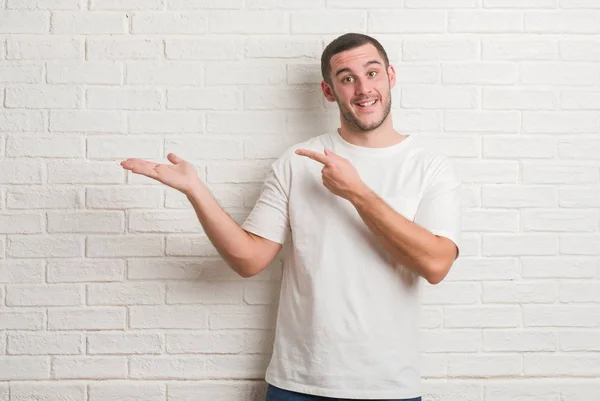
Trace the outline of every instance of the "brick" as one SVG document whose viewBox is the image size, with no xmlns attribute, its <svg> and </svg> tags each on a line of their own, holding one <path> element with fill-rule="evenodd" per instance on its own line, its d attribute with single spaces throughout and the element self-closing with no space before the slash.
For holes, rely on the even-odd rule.
<svg viewBox="0 0 600 401">
<path fill-rule="evenodd" d="M 570 355 L 548 354 L 528 354 L 524 355 L 523 368 L 523 374 L 531 376 L 562 376 L 591 377 L 597 378 L 600 373 L 600 357 L 591 353 L 588 355 Z"/>
<path fill-rule="evenodd" d="M 251 354 L 255 353 L 260 354 L 271 354 L 273 351 L 274 338 L 275 334 L 275 330 L 249 330 L 243 332 L 244 336 L 243 351 L 241 352 L 245 354 L 247 353 Z"/>
<path fill-rule="evenodd" d="M 81 236 L 73 236 L 55 235 L 51 236 L 43 235 L 14 236 L 9 236 L 7 243 L 7 256 L 21 258 L 44 257 L 78 257 L 83 256 L 83 248 L 84 238 Z"/>
<path fill-rule="evenodd" d="M 568 331 L 566 332 L 559 332 L 558 334 L 561 351 L 572 352 L 581 352 L 600 351 L 600 333 L 597 331 Z"/>
<path fill-rule="evenodd" d="M 560 302 L 575 303 L 600 302 L 600 282 L 565 281 L 560 284 Z"/>
<path fill-rule="evenodd" d="M 234 89 L 218 88 L 210 89 L 172 89 L 167 91 L 167 109 L 213 110 L 232 110 L 239 109 L 241 105 L 241 94 Z"/>
<path fill-rule="evenodd" d="M 517 354 L 501 355 L 466 355 L 454 354 L 448 356 L 448 377 L 479 377 L 483 376 L 487 377 L 520 375 L 522 370 L 522 356 Z"/>
<path fill-rule="evenodd" d="M 481 256 L 481 238 L 480 234 L 476 234 L 462 233 L 460 240 L 460 246 L 461 246 L 460 250 L 461 256 Z"/>
<path fill-rule="evenodd" d="M 87 353 L 92 355 L 95 354 L 158 354 L 162 353 L 163 347 L 163 335 L 158 333 L 142 333 L 134 332 L 116 333 L 107 332 L 103 333 L 88 333 L 87 338 Z"/>
<path fill-rule="evenodd" d="M 457 131 L 462 132 L 486 132 L 509 133 L 518 133 L 521 129 L 521 118 L 520 113 L 508 111 L 446 111 L 445 130 L 453 132 Z"/>
<path fill-rule="evenodd" d="M 446 64 L 442 65 L 442 81 L 446 84 L 506 85 L 516 84 L 518 75 L 517 66 L 513 64 L 498 62 L 478 62 L 474 63 L 466 63 Z"/>
<path fill-rule="evenodd" d="M 50 15 L 48 12 L 40 11 L 24 11 L 20 10 L 16 11 L 8 10 L 10 11 L 4 11 L 0 16 L 0 34 L 41 34 L 49 32 L 50 24 Z"/>
<path fill-rule="evenodd" d="M 420 326 L 422 329 L 426 329 L 441 328 L 443 324 L 443 314 L 441 308 L 421 307 L 420 316 L 421 314 L 420 321 Z"/>
<path fill-rule="evenodd" d="M 576 381 L 572 383 L 565 383 L 561 385 L 561 396 L 566 400 L 593 401 L 593 397 L 600 391 L 600 386 L 597 381 L 591 379 L 588 383 L 584 382 Z"/>
<path fill-rule="evenodd" d="M 189 137 L 179 136 L 179 137 L 165 140 L 165 149 L 169 152 L 175 153 L 180 157 L 187 160 L 192 160 L 196 159 L 205 160 L 232 160 L 243 159 L 243 155 L 242 142 L 238 139 L 229 139 L 213 137 L 206 137 L 198 138 L 198 136 Z"/>
<path fill-rule="evenodd" d="M 285 109 L 299 109 L 322 108 L 322 100 L 323 96 L 321 90 L 317 88 L 309 88 L 297 87 L 289 89 L 266 89 L 258 87 L 249 87 L 244 89 L 244 110 L 262 110 Z"/>
<path fill-rule="evenodd" d="M 450 88 L 446 87 L 442 88 L 430 87 L 416 87 L 412 88 L 402 88 L 401 104 L 403 108 L 449 109 L 469 109 L 476 108 L 479 103 L 479 98 L 478 93 L 475 89 L 461 88 Z"/>
<path fill-rule="evenodd" d="M 550 379 L 543 382 L 531 382 L 529 377 L 527 380 L 516 382 L 514 380 L 490 383 L 486 383 L 485 388 L 486 401 L 499 401 L 507 399 L 525 399 L 535 401 L 547 400 L 550 401 L 561 401 L 561 394 L 560 385 L 557 380 Z"/>
<path fill-rule="evenodd" d="M 578 61 L 582 62 L 591 61 L 600 61 L 600 47 L 598 43 L 594 41 L 585 40 L 564 40 L 559 42 L 559 51 L 562 59 L 569 61 Z"/>
<path fill-rule="evenodd" d="M 129 319 L 130 328 L 135 329 L 204 329 L 208 328 L 208 320 L 209 312 L 205 307 L 201 306 L 131 306 L 129 313 L 130 321 Z"/>
<path fill-rule="evenodd" d="M 517 232 L 519 229 L 519 215 L 518 211 L 508 210 L 467 210 L 462 212 L 461 226 L 463 231 L 468 232 L 490 232 L 494 231 L 499 232 Z"/>
<path fill-rule="evenodd" d="M 125 187 L 104 188 L 96 187 L 91 187 L 86 189 L 86 207 L 97 209 L 119 209 L 142 208 L 152 208 L 159 207 L 162 197 L 162 190 L 159 188 L 137 187 L 134 186 L 130 187 Z"/>
<path fill-rule="evenodd" d="M 159 10 L 163 9 L 166 0 L 91 0 L 90 5 L 90 10 L 123 10 L 127 11 L 132 10 Z"/>
<path fill-rule="evenodd" d="M 91 38 L 87 40 L 87 60 L 137 60 L 160 59 L 164 58 L 163 42 L 161 40 L 153 39 L 124 38 L 112 39 L 95 39 Z"/>
<path fill-rule="evenodd" d="M 173 382 L 168 384 L 168 393 L 172 401 L 196 401 L 198 394 L 204 394 L 208 399 L 217 400 L 240 400 L 251 399 L 254 397 L 259 400 L 265 398 L 266 390 L 266 384 L 259 381 L 254 381 L 246 382 L 238 380 L 224 382 L 214 381 L 186 382 Z"/>
<path fill-rule="evenodd" d="M 597 166 L 591 164 L 587 165 L 579 163 L 569 163 L 565 162 L 561 163 L 543 163 L 524 162 L 522 169 L 522 177 L 523 183 L 558 184 L 579 184 L 594 183 L 598 182 L 599 174 Z"/>
<path fill-rule="evenodd" d="M 170 9 L 238 9 L 243 8 L 244 0 L 205 0 L 201 2 L 194 0 L 170 0 L 168 4 Z"/>
<path fill-rule="evenodd" d="M 45 126 L 44 116 L 41 112 L 35 111 L 5 110 L 0 112 L 0 132 L 12 132 L 43 131 Z"/>
<path fill-rule="evenodd" d="M 71 383 L 67 382 L 63 383 L 51 382 L 14 382 L 10 384 L 11 400 L 18 401 L 28 401 L 32 400 L 39 401 L 87 401 L 86 391 L 86 387 L 85 383 Z"/>
<path fill-rule="evenodd" d="M 160 109 L 162 101 L 160 92 L 156 89 L 108 88 L 99 88 L 88 88 L 86 91 L 86 107 L 90 109 L 105 110 L 153 110 Z"/>
<path fill-rule="evenodd" d="M 189 11 L 181 12 L 161 11 L 159 12 L 135 12 L 133 15 L 131 32 L 134 34 L 195 34 L 197 35 L 206 33 L 207 29 L 207 15 L 204 13 Z"/>
<path fill-rule="evenodd" d="M 471 258 L 461 257 L 454 262 L 451 269 L 445 279 L 445 281 L 458 281 L 475 280 L 479 281 L 490 280 L 514 280 L 518 278 L 519 274 L 519 268 L 518 259 L 514 258 Z"/>
<path fill-rule="evenodd" d="M 62 38 L 16 37 L 7 39 L 7 59 L 22 60 L 54 60 L 58 59 L 65 60 L 75 60 L 83 58 L 83 42 L 77 38 Z"/>
<path fill-rule="evenodd" d="M 73 62 L 47 63 L 47 82 L 50 84 L 86 84 L 109 85 L 111 84 L 120 85 L 123 79 L 123 68 L 120 63 L 112 61 L 88 61 L 84 62 Z"/>
<path fill-rule="evenodd" d="M 167 236 L 166 254 L 169 256 L 218 256 L 218 252 L 207 237 L 203 236 L 195 236 L 191 237 L 187 236 L 183 237 L 177 236 Z"/>
<path fill-rule="evenodd" d="M 558 203 L 558 197 L 556 188 L 546 186 L 500 185 L 486 185 L 482 187 L 482 206 L 487 207 L 555 207 Z"/>
<path fill-rule="evenodd" d="M 528 0 L 524 1 L 514 0 L 484 0 L 483 4 L 485 8 L 525 8 L 529 9 L 534 8 L 556 8 L 557 0 Z"/>
<path fill-rule="evenodd" d="M 557 239 L 555 236 L 538 234 L 508 235 L 494 235 L 490 234 L 483 237 L 483 254 L 487 256 L 540 256 L 555 255 L 557 251 Z"/>
<path fill-rule="evenodd" d="M 4 159 L 4 161 L 0 161 L 0 184 L 42 184 L 42 165 L 37 161 L 21 161 L 17 163 Z"/>
<path fill-rule="evenodd" d="M 211 355 L 206 358 L 206 366 L 207 376 L 212 377 L 226 379 L 259 379 L 264 375 L 268 365 L 268 359 L 258 353 L 257 355 Z"/>
<path fill-rule="evenodd" d="M 600 106 L 600 92 L 594 91 L 566 91 L 561 93 L 561 108 L 565 110 L 597 110 Z"/>
<path fill-rule="evenodd" d="M 121 400 L 130 400 L 162 401 L 166 399 L 166 385 L 159 383 L 155 383 L 149 382 L 145 383 L 133 382 L 109 382 L 97 382 L 89 385 L 89 401 L 106 401 L 118 399 Z"/>
<path fill-rule="evenodd" d="M 511 328 L 518 327 L 521 323 L 521 314 L 519 306 L 503 306 L 496 305 L 492 306 L 457 306 L 444 308 L 444 328 Z"/>
<path fill-rule="evenodd" d="M 55 285 L 15 285 L 7 287 L 6 302 L 8 306 L 73 306 L 82 305 L 83 301 L 83 292 L 81 287 L 72 285 L 64 285 L 59 284 Z"/>
<path fill-rule="evenodd" d="M 599 207 L 600 203 L 600 194 L 596 186 L 581 187 L 573 186 L 568 186 L 566 187 L 559 187 L 558 191 L 559 193 L 559 203 L 561 207 L 576 208 Z"/>
<path fill-rule="evenodd" d="M 438 378 L 447 377 L 447 370 L 448 360 L 447 356 L 439 354 L 425 354 L 420 357 L 421 375 L 422 379 Z"/>
<path fill-rule="evenodd" d="M 322 75 L 321 70 L 319 65 L 311 64 L 289 64 L 287 74 L 287 83 L 290 85 L 311 85 L 315 86 L 321 83 L 322 79 Z"/>
<path fill-rule="evenodd" d="M 42 65 L 26 64 L 19 62 L 0 62 L 0 83 L 4 83 L 8 82 L 12 84 L 23 83 L 34 84 L 42 82 L 42 71 L 43 67 Z"/>
<path fill-rule="evenodd" d="M 23 356 L 0 356 L 0 380 L 33 380 L 48 379 L 50 372 L 50 365 L 49 360 L 45 357 Z"/>
<path fill-rule="evenodd" d="M 231 34 L 242 34 L 246 35 L 255 34 L 281 34 L 288 33 L 289 28 L 287 16 L 283 13 L 278 11 L 212 11 L 209 16 L 208 28 L 210 33 Z"/>
<path fill-rule="evenodd" d="M 113 112 L 105 111 L 50 111 L 50 131 L 77 132 L 94 132 L 105 133 L 126 132 L 125 119 L 123 114 L 116 111 Z"/>
<path fill-rule="evenodd" d="M 168 333 L 166 338 L 167 352 L 171 354 L 182 354 L 199 353 L 214 354 L 223 353 L 227 354 L 234 353 L 238 353 L 242 351 L 244 338 L 242 333 L 237 333 L 229 331 L 204 331 L 206 332 L 184 333 Z"/>
<path fill-rule="evenodd" d="M 128 25 L 126 13 L 120 13 L 102 12 L 98 11 L 94 12 L 77 12 L 57 11 L 52 14 L 52 25 L 51 32 L 55 34 L 122 34 L 127 33 L 127 27 Z"/>
<path fill-rule="evenodd" d="M 593 232 L 598 230 L 598 213 L 588 211 L 556 210 L 522 210 L 521 215 L 522 226 L 524 232 L 532 231 L 555 232 Z"/>
<path fill-rule="evenodd" d="M 228 60 L 241 59 L 244 53 L 244 43 L 242 39 L 236 38 L 223 38 L 216 36 L 209 39 L 166 39 L 166 55 L 167 59 L 180 60 Z M 203 4 L 193 0 L 189 0 L 196 4 Z"/>
<path fill-rule="evenodd" d="M 214 308 L 210 309 L 213 311 L 210 315 L 210 330 L 239 329 L 245 329 L 268 330 L 274 328 L 273 313 L 276 311 L 270 306 L 257 305 L 246 307 L 226 306 L 221 310 Z"/>
<path fill-rule="evenodd" d="M 595 278 L 598 265 L 598 261 L 593 258 L 577 257 L 562 257 L 555 257 L 537 258 L 531 257 L 521 258 L 522 270 L 522 278 Z"/>
<path fill-rule="evenodd" d="M 460 178 L 462 182 L 471 183 L 516 183 L 519 178 L 519 164 L 515 161 L 467 161 L 463 162 L 457 162 L 456 167 Z"/>
<path fill-rule="evenodd" d="M 212 63 L 207 65 L 206 78 L 207 85 L 274 85 L 286 83 L 286 73 L 284 65 L 274 63 L 261 60 L 259 61 L 229 62 Z M 210 95 L 216 95 L 217 99 L 224 96 L 230 96 L 237 92 L 232 88 L 212 88 L 207 91 L 207 101 L 211 100 Z M 227 70 L 226 74 L 222 73 Z M 221 93 L 220 96 L 217 92 Z"/>
<path fill-rule="evenodd" d="M 600 119 L 595 113 L 587 112 L 570 112 L 563 111 L 559 112 L 523 112 L 523 132 L 528 133 L 559 134 L 569 133 L 574 134 L 594 133 L 600 126 Z"/>
<path fill-rule="evenodd" d="M 39 10 L 74 10 L 80 8 L 80 0 L 7 0 L 6 5 L 7 9 L 16 9 Z"/>
<path fill-rule="evenodd" d="M 10 136 L 7 138 L 6 153 L 8 157 L 27 157 L 62 158 L 76 158 L 83 157 L 84 143 L 83 138 L 76 136 L 62 136 L 58 137 L 54 136 L 50 137 L 42 136 L 25 136 L 20 135 L 16 136 Z"/>
<path fill-rule="evenodd" d="M 68 333 L 8 333 L 8 345 L 7 350 L 9 354 L 14 355 L 72 355 L 81 354 L 84 348 L 81 335 Z"/>
<path fill-rule="evenodd" d="M 85 163 L 81 162 L 66 162 L 61 161 L 57 162 L 48 162 L 48 182 L 52 184 L 118 184 L 124 182 L 125 175 L 123 169 L 116 163 L 89 162 Z"/>
<path fill-rule="evenodd" d="M 130 212 L 128 228 L 130 233 L 136 232 L 147 233 L 202 233 L 203 229 L 193 211 L 179 212 L 150 211 L 146 212 Z"/>
<path fill-rule="evenodd" d="M 450 11 L 448 17 L 448 31 L 454 33 L 513 33 L 522 32 L 523 23 L 522 21 L 522 13 L 513 11 L 469 11 Z"/>
<path fill-rule="evenodd" d="M 167 285 L 167 293 L 166 300 L 167 304 L 240 304 L 242 300 L 243 288 L 241 282 L 194 282 L 190 283 L 175 283 Z"/>
<path fill-rule="evenodd" d="M 69 233 L 119 233 L 124 232 L 124 216 L 122 212 L 89 212 L 83 213 L 60 212 L 56 213 L 48 213 L 48 232 Z"/>
<path fill-rule="evenodd" d="M 207 133 L 212 134 L 250 134 L 254 133 L 269 134 L 281 134 L 286 128 L 286 116 L 280 112 L 266 111 L 251 111 L 253 112 L 235 113 L 209 113 L 207 116 Z"/>
<path fill-rule="evenodd" d="M 86 257 L 113 257 L 144 256 L 164 256 L 164 247 L 163 238 L 158 236 L 139 235 L 133 236 L 123 236 L 114 235 L 110 236 L 89 236 L 87 239 L 87 246 Z"/>
<path fill-rule="evenodd" d="M 448 398 L 457 400 L 472 401 L 483 401 L 484 388 L 482 384 L 475 382 L 471 383 L 458 380 L 444 381 L 431 381 L 423 380 L 423 398 L 440 399 Z"/>
<path fill-rule="evenodd" d="M 129 136 L 95 136 L 87 138 L 87 159 L 125 159 L 129 158 L 156 159 L 162 156 L 162 138 L 137 136 L 133 137 Z"/>
<path fill-rule="evenodd" d="M 212 262 L 204 260 L 183 260 L 179 258 L 171 259 L 149 258 L 150 259 L 136 258 L 128 261 L 128 279 L 133 280 L 195 280 L 202 277 L 202 266 Z"/>
<path fill-rule="evenodd" d="M 125 264 L 123 260 L 91 260 L 84 259 L 80 260 L 49 260 L 47 263 L 47 278 L 48 282 L 53 283 L 67 282 L 122 281 L 124 276 Z"/>
<path fill-rule="evenodd" d="M 252 162 L 235 162 L 212 164 L 208 166 L 207 175 L 207 182 L 211 183 L 259 183 L 263 182 L 271 163 L 270 161 Z"/>
<path fill-rule="evenodd" d="M 535 38 L 530 38 L 525 35 L 520 34 L 518 40 L 512 39 L 486 39 L 482 40 L 482 59 L 493 61 L 543 61 L 556 60 L 558 53 L 558 46 L 556 41 L 552 40 L 542 40 Z"/>
<path fill-rule="evenodd" d="M 483 109 L 516 110 L 552 110 L 557 108 L 558 102 L 555 95 L 550 91 L 545 91 L 539 90 L 535 91 L 529 90 L 529 91 L 509 89 L 483 89 L 483 101 L 482 105 Z"/>
<path fill-rule="evenodd" d="M 566 255 L 600 255 L 600 235 L 582 235 L 562 235 L 560 238 L 560 253 Z"/>
<path fill-rule="evenodd" d="M 483 330 L 483 350 L 486 352 L 527 352 L 556 351 L 558 342 L 557 336 L 554 333 L 541 331 L 527 331 Z"/>
<path fill-rule="evenodd" d="M 245 47 L 245 58 L 263 58 L 288 59 L 301 58 L 316 59 L 320 58 L 322 50 L 322 45 L 320 41 L 313 39 L 306 39 L 298 37 L 284 37 L 280 38 L 272 37 L 250 37 L 246 40 Z"/>
<path fill-rule="evenodd" d="M 203 131 L 203 117 L 196 112 L 168 111 L 160 111 L 155 112 L 132 112 L 129 116 L 129 129 L 131 133 L 139 134 L 146 133 L 198 133 Z"/>
<path fill-rule="evenodd" d="M 487 159 L 493 158 L 504 159 L 539 159 L 546 159 L 555 158 L 557 154 L 557 139 L 553 138 L 546 138 L 535 136 L 527 136 L 519 135 L 519 137 L 502 136 L 500 137 L 483 137 L 483 157 Z"/>
<path fill-rule="evenodd" d="M 292 34 L 335 34 L 346 31 L 365 32 L 367 25 L 367 17 L 364 12 L 354 11 L 298 11 L 291 14 L 291 20 L 290 22 Z"/>
<path fill-rule="evenodd" d="M 560 7 L 565 8 L 599 8 L 600 6 L 598 3 L 593 0 L 560 0 Z"/>
<path fill-rule="evenodd" d="M 25 234 L 42 233 L 42 215 L 38 214 L 6 214 L 0 213 L 0 233 L 7 234 Z"/>
<path fill-rule="evenodd" d="M 483 303 L 554 303 L 558 300 L 559 290 L 558 283 L 542 282 L 509 282 L 483 283 L 483 299 Z"/>
<path fill-rule="evenodd" d="M 368 14 L 368 33 L 444 33 L 446 24 L 446 17 L 444 12 L 435 10 L 434 11 L 426 10 L 403 10 L 401 11 L 392 10 L 388 11 L 370 11 Z M 339 18 L 340 13 L 336 12 L 334 18 Z M 359 25 L 354 24 L 353 31 Z M 306 20 L 305 23 L 310 24 L 310 20 Z M 363 14 L 357 14 L 357 17 Z M 337 33 L 337 31 L 328 33 Z"/>
<path fill-rule="evenodd" d="M 523 305 L 523 311 L 524 327 L 547 327 L 551 328 L 562 327 L 597 327 L 600 322 L 600 312 L 597 306 L 580 306 L 544 305 Z"/>
<path fill-rule="evenodd" d="M 473 60 L 477 58 L 478 54 L 478 43 L 472 40 L 442 39 L 437 40 L 433 39 L 405 39 L 402 45 L 402 59 L 406 61 L 458 61 Z"/>
<path fill-rule="evenodd" d="M 0 283 L 9 283 L 13 284 L 30 283 L 41 283 L 45 281 L 44 265 L 42 260 L 4 260 L 0 262 Z"/>
<path fill-rule="evenodd" d="M 481 298 L 481 287 L 479 283 L 471 283 L 445 282 L 438 286 L 424 285 L 421 290 L 421 302 L 423 305 L 450 304 L 474 304 L 479 302 Z"/>
<path fill-rule="evenodd" d="M 98 308 L 48 308 L 48 330 L 123 330 L 125 327 L 126 309 L 114 307 Z"/>
<path fill-rule="evenodd" d="M 8 189 L 6 198 L 7 204 L 7 208 L 12 209 L 67 209 L 79 207 L 82 203 L 82 199 L 78 190 L 74 188 L 63 188 L 59 186 L 55 187 L 49 187 L 42 191 L 35 187 L 28 187 L 12 188 Z"/>
<path fill-rule="evenodd" d="M 479 7 L 479 0 L 406 0 L 405 7 L 408 8 L 471 8 L 475 8 Z M 394 1 L 393 4 L 398 4 Z M 390 0 L 389 3 L 392 3 Z"/>
<path fill-rule="evenodd" d="M 581 11 L 561 10 L 559 12 L 555 11 L 537 11 L 525 12 L 523 17 L 524 29 L 525 32 L 551 34 L 556 33 L 573 34 L 600 33 L 600 13 L 593 11 Z"/>
<path fill-rule="evenodd" d="M 246 303 L 250 305 L 274 305 L 278 303 L 280 294 L 281 284 L 277 282 L 264 281 L 266 282 L 257 281 L 255 282 L 247 282 L 243 283 L 244 287 L 244 291 L 243 298 Z"/>
<path fill-rule="evenodd" d="M 127 359 L 118 357 L 92 357 L 86 356 L 84 357 L 55 357 L 53 360 L 53 378 L 58 379 L 112 379 L 125 378 L 127 375 Z"/>
<path fill-rule="evenodd" d="M 164 303 L 165 296 L 164 285 L 156 283 L 126 283 L 122 284 L 118 283 L 112 283 L 108 284 L 91 284 L 87 286 L 87 303 L 90 305 L 128 305 L 132 304 L 141 305 L 152 305 Z"/>
<path fill-rule="evenodd" d="M 6 89 L 6 94 L 5 107 L 10 108 L 32 108 L 37 109 L 44 108 L 67 109 L 79 108 L 81 95 L 80 94 L 78 88 L 61 86 L 60 87 L 47 86 L 43 87 L 11 87 Z"/>
<path fill-rule="evenodd" d="M 596 85 L 599 80 L 599 71 L 593 64 L 537 62 L 536 63 L 524 62 L 519 67 L 520 75 L 519 77 L 520 83 L 527 85 L 558 85 L 583 86 Z"/>
<path fill-rule="evenodd" d="M 45 311 L 35 311 L 30 308 L 25 308 L 20 310 L 12 308 L 10 312 L 0 312 L 0 330 L 41 330 L 45 325 Z"/>
<path fill-rule="evenodd" d="M 201 357 L 134 357 L 130 358 L 129 377 L 135 379 L 202 379 L 207 377 L 206 373 L 205 358 Z"/>
</svg>

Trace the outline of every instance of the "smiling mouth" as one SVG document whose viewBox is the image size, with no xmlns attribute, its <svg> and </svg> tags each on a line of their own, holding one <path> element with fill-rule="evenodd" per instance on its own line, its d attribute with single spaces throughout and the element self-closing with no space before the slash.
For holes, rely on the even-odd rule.
<svg viewBox="0 0 600 401">
<path fill-rule="evenodd" d="M 359 102 L 355 102 L 355 105 L 359 107 L 358 108 L 363 110 L 367 110 L 373 107 L 378 101 L 377 99 L 371 99 L 371 100 Z"/>
</svg>

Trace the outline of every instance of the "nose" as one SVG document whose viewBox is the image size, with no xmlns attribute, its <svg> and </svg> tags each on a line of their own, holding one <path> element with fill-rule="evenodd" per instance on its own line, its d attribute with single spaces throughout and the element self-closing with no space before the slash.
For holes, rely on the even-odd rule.
<svg viewBox="0 0 600 401">
<path fill-rule="evenodd" d="M 371 90 L 368 80 L 364 78 L 360 77 L 361 78 L 357 78 L 355 88 L 355 95 L 364 95 L 368 94 Z"/>
</svg>

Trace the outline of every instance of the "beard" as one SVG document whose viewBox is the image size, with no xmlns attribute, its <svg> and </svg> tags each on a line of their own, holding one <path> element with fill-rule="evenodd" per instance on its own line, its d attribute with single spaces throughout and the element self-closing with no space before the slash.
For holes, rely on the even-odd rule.
<svg viewBox="0 0 600 401">
<path fill-rule="evenodd" d="M 387 98 L 382 105 L 382 113 L 379 119 L 369 124 L 363 123 L 351 109 L 343 103 L 340 100 L 334 90 L 333 93 L 337 102 L 340 113 L 345 122 L 349 124 L 349 126 L 358 131 L 366 132 L 374 130 L 380 127 L 386 119 L 391 111 L 391 92 L 388 88 Z"/>
</svg>

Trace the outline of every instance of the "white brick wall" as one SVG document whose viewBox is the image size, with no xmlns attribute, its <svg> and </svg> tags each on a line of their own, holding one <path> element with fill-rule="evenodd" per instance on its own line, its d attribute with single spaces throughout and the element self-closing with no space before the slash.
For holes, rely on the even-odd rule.
<svg viewBox="0 0 600 401">
<path fill-rule="evenodd" d="M 161 161 L 172 151 L 193 162 L 222 205 L 240 222 L 255 203 L 267 167 L 287 146 L 337 126 L 336 107 L 323 101 L 320 91 L 319 57 L 326 43 L 345 31 L 366 32 L 385 44 L 398 73 L 393 110 L 396 129 L 414 134 L 417 141 L 454 159 L 463 182 L 463 253 L 444 282 L 437 286 L 422 285 L 422 347 L 425 400 L 449 399 L 476 401 L 528 400 L 597 401 L 600 390 L 600 79 L 600 2 L 591 0 L 0 0 L 0 401 L 113 401 L 264 400 L 263 376 L 271 350 L 281 271 L 279 260 L 255 278 L 244 280 L 227 268 L 205 236 L 185 196 L 148 179 L 123 172 L 118 163 L 129 156 Z"/>
</svg>

